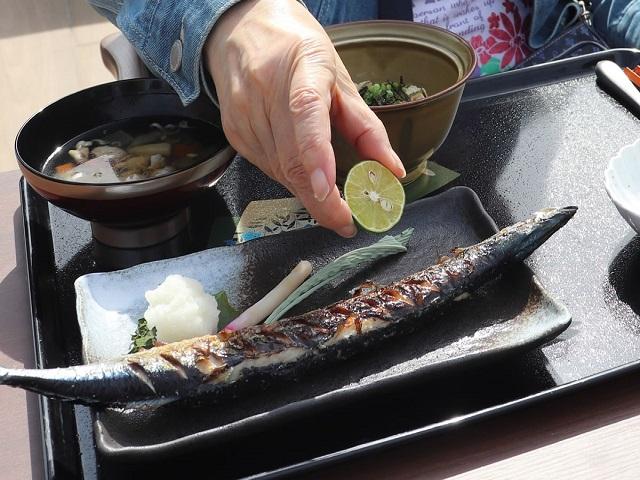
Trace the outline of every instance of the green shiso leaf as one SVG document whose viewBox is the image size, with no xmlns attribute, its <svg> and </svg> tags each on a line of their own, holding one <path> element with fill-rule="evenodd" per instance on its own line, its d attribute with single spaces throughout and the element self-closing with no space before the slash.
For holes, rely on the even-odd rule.
<svg viewBox="0 0 640 480">
<path fill-rule="evenodd" d="M 220 331 L 226 327 L 230 323 L 239 315 L 238 311 L 234 309 L 229 302 L 227 295 L 225 291 L 221 291 L 214 294 L 219 312 L 218 327 L 218 331 Z"/>
<path fill-rule="evenodd" d="M 138 324 L 135 333 L 131 337 L 132 342 L 129 353 L 136 353 L 143 349 L 149 349 L 154 347 L 157 336 L 157 331 L 156 327 L 149 329 L 145 318 L 138 319 Z"/>
<path fill-rule="evenodd" d="M 386 236 L 372 245 L 354 250 L 343 255 L 321 269 L 308 279 L 286 298 L 282 304 L 277 307 L 265 321 L 267 325 L 280 319 L 286 312 L 326 284 L 342 276 L 366 262 L 371 262 L 390 255 L 407 251 L 406 245 L 414 230 L 412 227 L 395 236 Z"/>
</svg>

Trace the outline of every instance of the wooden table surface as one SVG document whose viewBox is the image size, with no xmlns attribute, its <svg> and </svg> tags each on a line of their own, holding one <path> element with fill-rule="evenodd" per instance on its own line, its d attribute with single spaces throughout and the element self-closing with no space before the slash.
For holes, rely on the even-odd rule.
<svg viewBox="0 0 640 480">
<path fill-rule="evenodd" d="M 634 374 L 615 379 L 545 403 L 455 429 L 428 439 L 416 441 L 315 472 L 306 478 L 344 478 L 354 479 L 387 478 L 402 479 L 427 478 L 486 479 L 580 479 L 601 478 L 640 479 L 640 375 Z M 33 366 L 33 349 L 25 266 L 22 225 L 18 189 L 19 172 L 0 173 L 0 297 L 0 365 L 11 367 Z M 16 389 L 0 386 L 0 479 L 42 478 L 43 471 L 39 416 L 36 397 Z"/>
</svg>

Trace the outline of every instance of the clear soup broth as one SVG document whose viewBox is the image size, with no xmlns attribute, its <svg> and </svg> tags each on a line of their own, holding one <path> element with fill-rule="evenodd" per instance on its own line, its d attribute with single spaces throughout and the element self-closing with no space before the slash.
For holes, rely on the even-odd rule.
<svg viewBox="0 0 640 480">
<path fill-rule="evenodd" d="M 215 127 L 203 121 L 177 117 L 161 117 L 159 118 L 139 118 L 123 120 L 99 127 L 72 139 L 50 155 L 43 167 L 43 174 L 62 180 L 79 183 L 121 183 L 145 180 L 160 177 L 190 168 L 209 159 L 217 153 L 221 147 L 214 132 Z"/>
</svg>

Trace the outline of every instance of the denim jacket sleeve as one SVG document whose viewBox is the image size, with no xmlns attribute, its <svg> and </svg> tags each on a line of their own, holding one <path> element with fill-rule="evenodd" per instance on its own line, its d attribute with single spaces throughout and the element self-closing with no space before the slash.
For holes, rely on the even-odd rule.
<svg viewBox="0 0 640 480">
<path fill-rule="evenodd" d="M 202 50 L 209 33 L 221 15 L 240 0 L 89 0 L 94 8 L 118 27 L 136 50 L 149 69 L 169 83 L 175 90 L 186 105 L 199 96 L 204 76 Z"/>
<path fill-rule="evenodd" d="M 120 29 L 152 72 L 166 80 L 177 92 L 186 105 L 198 97 L 202 88 L 217 103 L 210 78 L 203 65 L 202 52 L 207 37 L 221 15 L 241 0 L 89 0 L 93 7 Z M 340 0 L 300 0 L 323 25 L 348 21 L 374 18 L 377 11 L 377 0 L 366 0 L 358 2 L 344 2 Z"/>
<path fill-rule="evenodd" d="M 640 48 L 640 0 L 592 0 L 592 7 L 593 25 L 604 37 L 611 47 L 631 47 Z"/>
</svg>

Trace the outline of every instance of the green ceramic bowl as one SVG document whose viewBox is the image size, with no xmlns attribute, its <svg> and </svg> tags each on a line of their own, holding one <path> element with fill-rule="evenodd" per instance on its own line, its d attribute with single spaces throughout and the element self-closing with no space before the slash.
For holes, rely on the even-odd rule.
<svg viewBox="0 0 640 480">
<path fill-rule="evenodd" d="M 350 23 L 328 27 L 327 31 L 354 82 L 397 80 L 402 75 L 405 83 L 424 87 L 429 95 L 427 99 L 396 105 L 371 107 L 387 128 L 391 144 L 404 163 L 407 173 L 403 183 L 407 184 L 417 179 L 424 171 L 428 159 L 444 142 L 455 117 L 465 83 L 476 67 L 476 55 L 470 44 L 457 35 L 440 28 L 412 22 L 382 20 Z M 334 130 L 332 142 L 336 156 L 338 181 L 343 181 L 351 166 L 361 160 L 353 148 Z"/>
</svg>

